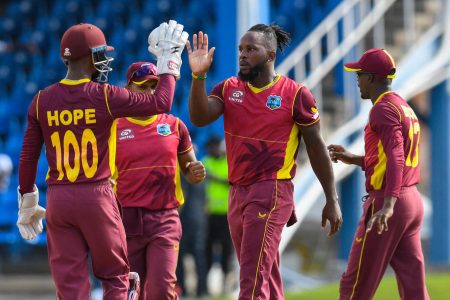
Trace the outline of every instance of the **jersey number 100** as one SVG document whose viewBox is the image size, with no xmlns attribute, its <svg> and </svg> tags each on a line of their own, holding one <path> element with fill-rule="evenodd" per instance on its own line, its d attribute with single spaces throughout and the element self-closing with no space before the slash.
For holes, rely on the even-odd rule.
<svg viewBox="0 0 450 300">
<path fill-rule="evenodd" d="M 86 178 L 91 178 L 96 174 L 98 163 L 98 155 L 96 137 L 91 129 L 84 129 L 81 140 L 81 154 L 80 151 L 80 147 L 75 135 L 71 130 L 67 130 L 64 135 L 62 145 L 59 132 L 54 132 L 51 136 L 52 145 L 55 149 L 56 153 L 56 161 L 58 173 L 58 180 L 62 180 L 64 177 L 63 165 L 67 177 L 70 182 L 75 182 L 79 175 L 80 171 L 80 160 Z M 88 150 L 88 144 L 90 144 L 92 149 L 92 163 L 89 165 L 87 152 Z M 73 163 L 73 167 L 71 166 L 69 157 L 70 147 L 73 149 L 74 154 Z"/>
</svg>

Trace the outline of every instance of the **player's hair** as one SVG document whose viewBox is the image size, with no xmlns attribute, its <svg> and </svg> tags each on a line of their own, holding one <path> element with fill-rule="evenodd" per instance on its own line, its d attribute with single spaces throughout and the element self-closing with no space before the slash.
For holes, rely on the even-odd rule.
<svg viewBox="0 0 450 300">
<path fill-rule="evenodd" d="M 270 25 L 262 24 L 258 24 L 251 27 L 248 31 L 260 32 L 263 33 L 267 40 L 271 45 L 274 50 L 279 49 L 282 54 L 284 49 L 284 48 L 290 44 L 291 38 L 289 33 L 282 29 L 279 25 L 273 23 Z"/>
</svg>

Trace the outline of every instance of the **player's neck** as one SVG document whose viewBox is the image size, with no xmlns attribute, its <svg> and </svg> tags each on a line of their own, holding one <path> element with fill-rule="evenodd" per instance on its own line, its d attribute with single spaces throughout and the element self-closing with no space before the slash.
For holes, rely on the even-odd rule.
<svg viewBox="0 0 450 300">
<path fill-rule="evenodd" d="M 387 92 L 391 91 L 391 90 L 390 86 L 379 86 L 375 88 L 374 89 L 371 93 L 371 94 L 370 98 L 372 103 L 374 104 L 382 94 Z"/>
<path fill-rule="evenodd" d="M 264 87 L 276 80 L 277 76 L 277 75 L 274 69 L 269 72 L 261 72 L 257 78 L 255 78 L 255 80 L 248 82 L 254 87 L 259 88 Z"/>
<path fill-rule="evenodd" d="M 92 75 L 86 70 L 76 70 L 78 71 L 71 70 L 69 69 L 65 77 L 65 79 L 74 80 L 78 80 L 86 78 L 92 79 Z"/>
</svg>

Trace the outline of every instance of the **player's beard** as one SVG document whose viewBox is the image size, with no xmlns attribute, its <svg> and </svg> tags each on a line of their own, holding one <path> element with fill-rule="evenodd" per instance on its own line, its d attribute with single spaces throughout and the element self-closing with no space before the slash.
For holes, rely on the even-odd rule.
<svg viewBox="0 0 450 300">
<path fill-rule="evenodd" d="M 247 82 L 251 82 L 255 80 L 259 75 L 263 69 L 266 62 L 267 61 L 260 62 L 262 63 L 257 64 L 251 68 L 250 67 L 250 72 L 247 74 L 243 74 L 240 70 L 238 73 L 238 77 L 243 81 Z"/>
</svg>

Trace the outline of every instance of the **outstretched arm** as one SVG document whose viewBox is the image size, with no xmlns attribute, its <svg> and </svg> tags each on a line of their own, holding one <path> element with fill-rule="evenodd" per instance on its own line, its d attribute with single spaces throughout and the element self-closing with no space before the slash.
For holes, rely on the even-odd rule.
<svg viewBox="0 0 450 300">
<path fill-rule="evenodd" d="M 192 83 L 189 98 L 189 107 L 190 119 L 193 124 L 197 126 L 204 126 L 209 124 L 216 120 L 223 112 L 223 104 L 220 100 L 213 98 L 208 98 L 206 91 L 205 80 L 209 69 L 212 63 L 212 60 L 215 49 L 213 46 L 208 52 L 208 36 L 201 31 L 197 34 L 193 34 L 193 44 L 191 48 L 189 40 L 186 45 L 189 57 L 189 63 L 192 73 Z"/>
<path fill-rule="evenodd" d="M 359 165 L 357 166 L 363 167 L 364 165 L 364 156 L 361 156 L 353 154 L 347 151 L 346 150 L 343 146 L 331 144 L 326 148 L 328 148 L 330 157 L 333 162 L 337 163 L 337 161 L 342 161 L 343 163 L 350 164 Z"/>
<path fill-rule="evenodd" d="M 326 198 L 326 203 L 323 209 L 322 216 L 322 227 L 326 227 L 326 221 L 329 221 L 331 227 L 328 236 L 334 235 L 339 229 L 342 223 L 342 217 L 335 186 L 335 181 L 330 159 L 324 142 L 320 133 L 320 124 L 316 123 L 315 125 L 301 128 L 310 161 L 314 172 L 322 185 Z"/>
</svg>

